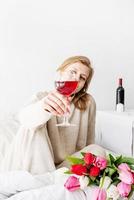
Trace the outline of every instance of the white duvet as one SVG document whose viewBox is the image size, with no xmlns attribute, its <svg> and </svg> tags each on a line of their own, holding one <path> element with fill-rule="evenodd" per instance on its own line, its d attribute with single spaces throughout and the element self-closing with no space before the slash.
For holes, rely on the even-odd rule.
<svg viewBox="0 0 134 200">
<path fill-rule="evenodd" d="M 68 177 L 69 176 L 62 173 L 67 169 L 65 168 L 61 168 L 51 173 L 47 173 L 43 175 L 36 175 L 34 176 L 29 173 L 25 171 L 11 171 L 0 174 L 0 199 L 17 200 L 69 200 L 82 200 L 91 199 L 92 192 L 92 188 L 88 189 L 89 190 L 85 192 L 81 190 L 78 190 L 74 192 L 70 192 L 64 188 L 64 183 Z"/>
<path fill-rule="evenodd" d="M 88 187 L 88 189 L 84 191 L 80 190 L 78 190 L 74 192 L 70 192 L 64 188 L 64 183 L 68 177 L 69 176 L 64 174 L 65 169 L 67 168 L 62 168 L 53 172 L 44 174 L 45 175 L 32 175 L 26 171 L 12 171 L 1 173 L 0 174 L 0 200 L 8 199 L 9 200 L 91 200 L 93 189 L 92 187 Z M 19 126 L 19 122 L 17 120 L 14 116 L 1 118 L 1 115 L 0 118 L 0 159 L 1 161 L 3 157 L 5 152 L 12 140 L 16 133 Z M 130 199 L 134 200 L 134 196 Z"/>
<path fill-rule="evenodd" d="M 90 200 L 92 199 L 93 191 L 94 187 L 87 187 L 84 191 L 80 190 L 74 191 L 75 192 L 70 192 L 66 189 L 64 188 L 64 184 L 66 180 L 68 177 L 68 175 L 65 175 L 64 172 L 67 168 L 60 168 L 54 172 L 43 174 L 45 175 L 32 175 L 26 171 L 11 171 L 3 173 L 0 174 L 0 200 L 5 200 L 3 199 L 12 200 Z M 130 200 L 134 200 L 134 196 L 132 196 Z M 119 200 L 123 200 L 122 198 Z"/>
</svg>

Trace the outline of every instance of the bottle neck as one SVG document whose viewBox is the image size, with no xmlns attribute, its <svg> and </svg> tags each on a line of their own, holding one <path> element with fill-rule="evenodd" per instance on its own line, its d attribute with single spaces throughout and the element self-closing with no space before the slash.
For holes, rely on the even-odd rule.
<svg viewBox="0 0 134 200">
<path fill-rule="evenodd" d="M 118 83 L 119 87 L 122 87 L 122 78 L 119 78 L 119 82 Z"/>
</svg>

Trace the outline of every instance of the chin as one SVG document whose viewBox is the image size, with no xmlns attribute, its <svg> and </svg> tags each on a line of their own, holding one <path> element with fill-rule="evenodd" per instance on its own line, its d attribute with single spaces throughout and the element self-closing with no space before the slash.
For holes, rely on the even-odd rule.
<svg viewBox="0 0 134 200">
<path fill-rule="evenodd" d="M 81 91 L 81 88 L 80 88 L 76 90 L 74 94 L 76 94 Z"/>
</svg>

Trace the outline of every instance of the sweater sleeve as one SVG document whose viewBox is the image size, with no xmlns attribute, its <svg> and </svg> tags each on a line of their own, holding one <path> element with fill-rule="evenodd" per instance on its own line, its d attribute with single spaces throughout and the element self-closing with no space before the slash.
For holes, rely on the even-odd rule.
<svg viewBox="0 0 134 200">
<path fill-rule="evenodd" d="M 94 99 L 90 94 L 90 100 L 89 109 L 89 113 L 88 128 L 87 142 L 86 146 L 87 145 L 91 144 L 95 142 L 95 128 L 96 114 L 96 104 Z"/>
<path fill-rule="evenodd" d="M 20 112 L 18 117 L 19 117 L 20 124 L 24 127 L 27 128 L 31 129 L 32 128 L 37 128 L 37 127 L 42 125 L 44 124 L 51 118 L 52 114 L 44 110 L 43 106 L 43 102 L 45 97 L 47 93 L 42 93 L 40 92 L 33 96 L 33 97 L 29 104 L 23 108 Z"/>
</svg>

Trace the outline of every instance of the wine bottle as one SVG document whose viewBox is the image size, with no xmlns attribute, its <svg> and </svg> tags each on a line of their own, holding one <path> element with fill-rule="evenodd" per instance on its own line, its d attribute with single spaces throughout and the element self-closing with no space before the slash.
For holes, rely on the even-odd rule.
<svg viewBox="0 0 134 200">
<path fill-rule="evenodd" d="M 124 111 L 125 99 L 125 91 L 122 85 L 123 80 L 121 79 L 123 78 L 119 78 L 118 83 L 118 88 L 116 90 L 116 111 L 119 112 L 123 112 Z"/>
</svg>

